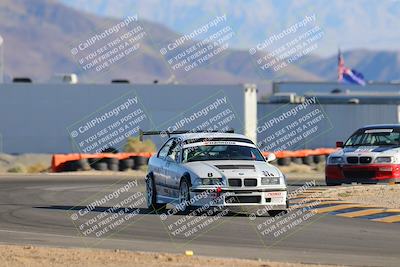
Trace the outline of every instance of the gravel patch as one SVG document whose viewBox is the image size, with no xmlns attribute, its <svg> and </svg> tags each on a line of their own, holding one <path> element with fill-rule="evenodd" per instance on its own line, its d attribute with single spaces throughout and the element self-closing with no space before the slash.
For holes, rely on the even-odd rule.
<svg viewBox="0 0 400 267">
<path fill-rule="evenodd" d="M 49 266 L 72 266 L 101 267 L 105 266 L 122 267 L 132 266 L 137 267 L 158 267 L 162 266 L 173 267 L 193 266 L 193 267 L 216 266 L 259 267 L 283 267 L 330 266 L 328 265 L 318 265 L 287 263 L 281 263 L 265 261 L 247 260 L 223 258 L 217 258 L 181 255 L 162 253 L 128 252 L 130 251 L 116 250 L 86 249 L 37 247 L 29 246 L 12 246 L 0 245 L 0 265 L 17 267 L 22 266 L 38 267 Z"/>
<path fill-rule="evenodd" d="M 327 196 L 341 200 L 368 205 L 386 208 L 400 209 L 400 184 L 388 184 L 386 185 L 363 185 L 347 186 L 324 192 L 324 197 Z"/>
</svg>

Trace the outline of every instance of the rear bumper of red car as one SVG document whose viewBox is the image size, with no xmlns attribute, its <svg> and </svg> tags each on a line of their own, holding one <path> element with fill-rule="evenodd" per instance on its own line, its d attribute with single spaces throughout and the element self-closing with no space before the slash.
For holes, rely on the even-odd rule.
<svg viewBox="0 0 400 267">
<path fill-rule="evenodd" d="M 367 182 L 375 183 L 378 182 L 400 182 L 400 164 L 369 164 L 367 165 L 327 165 L 325 169 L 325 174 L 327 183 L 336 183 Z"/>
</svg>

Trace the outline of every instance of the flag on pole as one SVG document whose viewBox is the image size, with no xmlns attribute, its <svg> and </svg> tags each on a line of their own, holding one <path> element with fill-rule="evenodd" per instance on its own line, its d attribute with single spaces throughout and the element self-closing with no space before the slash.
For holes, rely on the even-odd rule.
<svg viewBox="0 0 400 267">
<path fill-rule="evenodd" d="M 363 87 L 366 83 L 363 74 L 359 72 L 354 69 L 347 68 L 344 64 L 344 60 L 341 52 L 339 48 L 338 55 L 338 82 L 347 82 L 353 84 L 363 85 Z"/>
</svg>

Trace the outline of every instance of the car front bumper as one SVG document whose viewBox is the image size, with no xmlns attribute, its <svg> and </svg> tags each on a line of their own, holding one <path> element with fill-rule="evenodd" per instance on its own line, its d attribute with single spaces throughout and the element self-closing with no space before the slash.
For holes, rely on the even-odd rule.
<svg viewBox="0 0 400 267">
<path fill-rule="evenodd" d="M 252 191 L 246 190 L 222 190 L 218 192 L 210 192 L 206 190 L 196 189 L 191 191 L 191 198 L 198 200 L 190 204 L 193 206 L 224 206 L 235 212 L 255 212 L 259 209 L 278 210 L 285 210 L 288 208 L 287 193 L 286 187 L 281 189 L 261 190 L 256 190 Z"/>
<path fill-rule="evenodd" d="M 400 164 L 367 164 L 363 165 L 326 165 L 325 170 L 326 181 L 332 183 L 349 183 L 353 182 L 364 183 L 391 182 L 391 181 L 400 182 Z"/>
</svg>

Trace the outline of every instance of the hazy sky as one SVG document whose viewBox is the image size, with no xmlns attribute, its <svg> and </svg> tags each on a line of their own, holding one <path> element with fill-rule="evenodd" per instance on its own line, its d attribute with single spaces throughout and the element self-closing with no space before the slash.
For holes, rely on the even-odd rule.
<svg viewBox="0 0 400 267">
<path fill-rule="evenodd" d="M 67 4 L 83 10 L 106 16 L 121 17 L 137 14 L 142 18 L 161 23 L 180 33 L 188 33 L 198 26 L 208 21 L 217 15 L 227 14 L 227 23 L 238 33 L 234 46 L 247 49 L 261 42 L 273 34 L 279 33 L 289 26 L 307 16 L 316 15 L 315 25 L 320 26 L 324 31 L 324 36 L 319 43 L 319 48 L 315 52 L 321 55 L 328 55 L 335 54 L 339 45 L 344 50 L 359 48 L 390 50 L 398 50 L 397 44 L 400 40 L 398 29 L 400 22 L 400 0 L 385 0 L 381 1 L 369 0 L 283 0 L 196 0 L 189 1 L 183 0 L 90 0 L 60 0 Z"/>
</svg>

